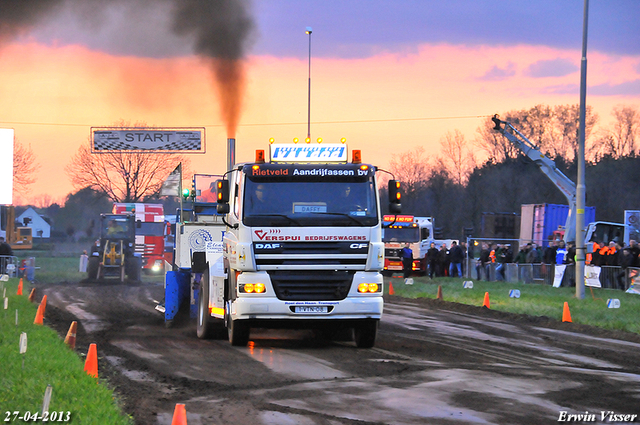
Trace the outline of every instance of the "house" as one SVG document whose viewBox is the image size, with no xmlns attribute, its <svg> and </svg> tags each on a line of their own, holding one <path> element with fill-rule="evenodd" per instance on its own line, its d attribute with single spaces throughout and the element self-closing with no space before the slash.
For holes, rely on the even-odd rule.
<svg viewBox="0 0 640 425">
<path fill-rule="evenodd" d="M 32 228 L 32 232 L 33 238 L 49 238 L 50 236 L 51 228 L 50 224 L 45 221 L 32 207 L 28 207 L 22 214 L 20 214 L 16 220 L 19 226 L 26 226 Z"/>
</svg>

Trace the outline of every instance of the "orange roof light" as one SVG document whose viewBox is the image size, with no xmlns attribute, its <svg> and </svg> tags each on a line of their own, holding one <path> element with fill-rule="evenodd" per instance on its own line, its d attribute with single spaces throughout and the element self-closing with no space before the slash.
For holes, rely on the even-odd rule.
<svg viewBox="0 0 640 425">
<path fill-rule="evenodd" d="M 312 140 L 308 137 L 306 138 L 305 139 L 305 143 L 309 144 L 311 141 Z"/>
<path fill-rule="evenodd" d="M 361 157 L 361 150 L 353 150 L 352 153 L 352 163 L 357 164 L 361 163 L 362 162 Z"/>
<path fill-rule="evenodd" d="M 322 138 L 318 138 L 317 140 L 317 144 L 318 142 L 319 144 L 322 143 Z"/>
<path fill-rule="evenodd" d="M 344 138 L 341 138 L 341 143 L 344 144 L 346 143 L 346 138 L 342 137 Z"/>
<path fill-rule="evenodd" d="M 275 142 L 275 137 L 274 139 L 273 137 L 269 139 L 269 143 L 272 144 Z"/>
<path fill-rule="evenodd" d="M 299 137 L 298 139 L 297 137 L 293 139 L 293 143 L 296 144 L 299 142 Z"/>
<path fill-rule="evenodd" d="M 256 153 L 255 162 L 261 164 L 265 163 L 265 151 L 263 150 L 256 150 Z"/>
</svg>

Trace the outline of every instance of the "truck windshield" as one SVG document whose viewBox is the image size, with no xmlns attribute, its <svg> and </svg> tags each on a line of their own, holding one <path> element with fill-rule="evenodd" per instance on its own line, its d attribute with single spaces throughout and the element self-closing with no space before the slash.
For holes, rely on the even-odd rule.
<svg viewBox="0 0 640 425">
<path fill-rule="evenodd" d="M 244 198 L 243 221 L 247 226 L 372 226 L 378 224 L 377 196 L 374 180 L 374 171 L 369 168 L 358 176 L 359 165 L 276 165 L 268 164 L 261 166 L 261 171 L 267 175 L 259 175 L 253 170 L 244 168 L 247 176 L 243 194 Z"/>
<path fill-rule="evenodd" d="M 420 241 L 420 229 L 417 227 L 397 227 L 393 228 L 387 227 L 383 229 L 383 237 L 382 235 L 383 242 L 401 242 L 412 243 Z"/>
</svg>

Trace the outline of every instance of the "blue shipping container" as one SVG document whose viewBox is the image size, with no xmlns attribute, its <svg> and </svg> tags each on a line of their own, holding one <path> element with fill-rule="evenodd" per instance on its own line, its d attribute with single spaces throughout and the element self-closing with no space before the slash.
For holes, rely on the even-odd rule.
<svg viewBox="0 0 640 425">
<path fill-rule="evenodd" d="M 551 238 L 554 231 L 565 226 L 569 210 L 569 205 L 549 204 L 535 204 L 533 218 L 533 241 L 540 246 L 548 246 Z M 595 221 L 595 207 L 585 207 L 585 226 L 590 223 Z"/>
</svg>

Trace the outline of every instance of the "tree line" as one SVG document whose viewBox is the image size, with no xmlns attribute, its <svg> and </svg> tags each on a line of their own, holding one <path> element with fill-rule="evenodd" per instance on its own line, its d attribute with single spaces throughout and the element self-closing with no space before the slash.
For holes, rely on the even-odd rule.
<svg viewBox="0 0 640 425">
<path fill-rule="evenodd" d="M 430 158 L 423 146 L 391 156 L 389 169 L 403 185 L 403 211 L 408 214 L 433 217 L 444 238 L 462 238 L 466 229 L 473 229 L 474 236 L 478 237 L 483 213 L 519 213 L 521 205 L 541 203 L 564 204 L 566 200 L 552 182 L 527 158 L 494 128 L 490 116 L 482 120 L 473 139 L 468 141 L 458 129 L 448 132 L 439 140 L 440 154 Z M 54 225 L 54 234 L 61 237 L 93 237 L 95 221 L 100 212 L 110 211 L 113 202 L 165 202 L 167 212 L 175 208 L 175 200 L 159 197 L 160 185 L 179 162 L 187 170 L 190 162 L 183 155 L 126 153 L 91 154 L 88 146 L 81 146 L 65 169 L 77 192 L 68 195 L 61 206 L 48 199 L 40 199 L 36 206 Z M 621 105 L 613 108 L 611 125 L 599 127 L 599 117 L 587 107 L 586 133 L 586 168 L 587 206 L 595 206 L 597 220 L 622 222 L 624 209 L 640 209 L 640 117 L 638 107 Z M 537 105 L 529 109 L 515 110 L 500 114 L 501 119 L 509 122 L 551 158 L 562 172 L 574 181 L 577 174 L 576 154 L 578 143 L 578 105 Z M 27 192 L 38 166 L 30 148 L 16 143 L 16 160 L 14 164 L 15 188 Z M 126 121 L 113 124 L 114 128 L 131 126 Z M 134 127 L 147 127 L 146 123 L 135 123 Z"/>
<path fill-rule="evenodd" d="M 459 130 L 447 133 L 440 141 L 440 154 L 429 158 L 422 146 L 392 156 L 389 169 L 403 184 L 403 211 L 408 214 L 435 217 L 435 227 L 440 228 L 443 238 L 463 238 L 466 229 L 475 236 L 480 236 L 483 213 L 520 213 L 521 204 L 566 204 L 566 199 L 556 187 L 531 160 L 526 157 L 501 134 L 493 129 L 494 123 L 487 116 L 477 129 L 475 139 L 468 141 Z M 613 108 L 611 125 L 598 127 L 599 117 L 588 107 L 585 133 L 586 167 L 586 205 L 596 207 L 596 220 L 622 222 L 625 209 L 640 209 L 640 112 L 637 107 L 620 105 Z M 558 169 L 575 182 L 577 174 L 578 128 L 579 105 L 564 105 L 556 106 L 538 105 L 530 109 L 509 111 L 500 115 L 500 119 L 509 122 L 554 161 Z"/>
</svg>

